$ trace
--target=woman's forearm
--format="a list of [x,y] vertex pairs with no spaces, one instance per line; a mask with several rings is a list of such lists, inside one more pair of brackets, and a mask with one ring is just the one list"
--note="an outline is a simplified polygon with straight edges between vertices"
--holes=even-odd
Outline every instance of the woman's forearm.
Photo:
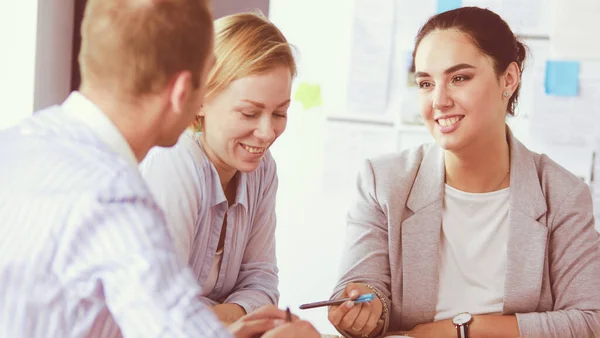
[[[487,337],[491,338],[498,337],[519,337],[520,333],[517,318],[513,315],[478,315],[474,316],[469,328],[469,332],[470,336],[475,338],[480,337]],[[450,325],[454,325],[451,322]]]
[[[514,337],[519,337],[520,333],[516,316],[512,315],[475,315],[468,329],[469,337],[478,338],[483,337],[487,338]],[[417,325],[408,332],[388,332],[387,335],[392,334],[406,334],[412,337],[418,338],[425,337],[441,337],[453,338],[458,337],[457,331],[451,320],[443,320],[435,322]]]

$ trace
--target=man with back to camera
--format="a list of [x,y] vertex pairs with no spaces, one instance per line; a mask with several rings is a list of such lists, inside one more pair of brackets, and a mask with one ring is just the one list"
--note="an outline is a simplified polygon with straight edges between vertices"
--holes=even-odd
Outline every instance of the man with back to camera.
[[214,62],[212,18],[204,0],[89,0],[82,26],[82,46],[79,58],[82,76],[80,91],[73,92],[62,105],[42,110],[13,128],[0,132],[0,288],[0,337],[209,337],[253,337],[264,333],[263,337],[319,337],[312,325],[299,320],[284,324],[285,312],[273,307],[261,309],[244,317],[230,327],[231,334],[224,329],[210,310],[198,301],[200,290],[189,270],[178,261],[166,227],[164,217],[137,171],[137,166],[152,146],[172,146],[194,118],[202,102],[206,77]]

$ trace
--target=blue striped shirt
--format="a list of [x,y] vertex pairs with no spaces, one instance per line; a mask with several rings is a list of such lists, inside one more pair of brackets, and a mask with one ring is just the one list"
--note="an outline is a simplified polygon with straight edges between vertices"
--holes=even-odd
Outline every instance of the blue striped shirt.
[[211,311],[198,300],[201,291],[190,270],[179,263],[166,227],[163,214],[153,199],[135,166],[131,150],[108,119],[90,102],[75,92],[64,104],[41,111],[14,128],[0,132],[0,296],[0,337],[230,337]]

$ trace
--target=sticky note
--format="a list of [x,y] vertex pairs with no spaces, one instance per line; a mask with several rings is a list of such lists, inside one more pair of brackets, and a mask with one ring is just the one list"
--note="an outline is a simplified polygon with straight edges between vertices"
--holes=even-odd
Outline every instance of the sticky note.
[[576,61],[552,61],[550,60],[546,62],[545,83],[545,92],[547,95],[560,96],[577,96],[579,92],[579,77],[580,63]]
[[294,96],[295,100],[301,103],[304,109],[310,109],[316,107],[322,106],[321,89],[319,84],[312,84],[305,82],[299,83],[299,85]]
[[437,3],[437,13],[440,13],[459,8],[462,6],[462,0],[438,0]]

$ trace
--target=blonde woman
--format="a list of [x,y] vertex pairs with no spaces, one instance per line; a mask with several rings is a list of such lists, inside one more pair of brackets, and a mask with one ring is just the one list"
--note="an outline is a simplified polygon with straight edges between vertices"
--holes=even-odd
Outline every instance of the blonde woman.
[[215,21],[215,49],[216,63],[209,76],[204,104],[198,115],[197,124],[182,136],[174,148],[154,148],[139,168],[166,215],[172,237],[181,259],[190,266],[203,289],[203,301],[211,306],[221,321],[228,324],[261,306],[278,303],[278,272],[275,255],[275,199],[278,183],[275,163],[268,150],[286,128],[287,109],[290,103],[291,83],[297,69],[290,46],[278,28],[259,14],[244,13],[228,16]]

